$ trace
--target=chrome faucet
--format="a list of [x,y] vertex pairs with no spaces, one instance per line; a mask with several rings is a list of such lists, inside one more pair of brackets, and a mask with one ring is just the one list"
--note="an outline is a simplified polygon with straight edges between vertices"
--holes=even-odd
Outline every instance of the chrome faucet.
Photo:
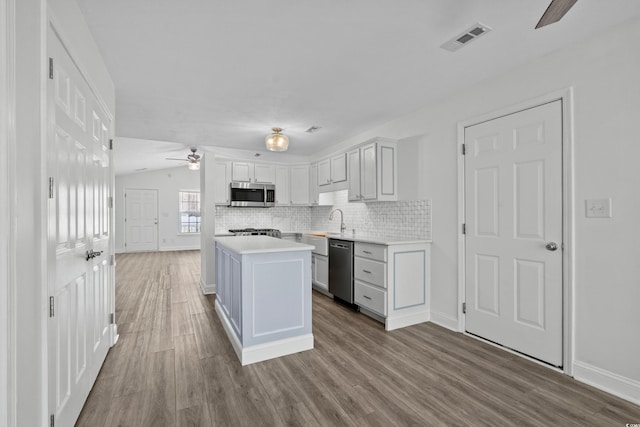
[[343,211],[340,209],[333,209],[335,210],[331,211],[329,218],[329,220],[332,220],[333,219],[333,215],[337,210],[340,214],[341,218],[340,232],[343,233],[346,231],[346,225],[343,220]]

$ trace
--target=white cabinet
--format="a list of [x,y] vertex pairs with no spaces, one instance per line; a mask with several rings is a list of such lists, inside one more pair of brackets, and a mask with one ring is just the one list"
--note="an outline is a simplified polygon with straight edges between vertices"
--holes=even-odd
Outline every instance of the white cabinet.
[[325,292],[329,291],[328,283],[329,275],[328,256],[325,256],[316,254],[312,254],[312,284],[317,288]]
[[358,148],[352,150],[347,153],[348,179],[348,201],[357,201],[361,200],[361,184],[360,161],[360,149]]
[[233,181],[258,183],[273,184],[275,180],[275,169],[274,165],[264,164],[255,164],[251,162],[242,162],[234,161],[232,164],[232,171],[231,173]]
[[427,321],[429,317],[429,303],[430,245],[426,243],[414,243],[385,245],[357,242],[354,246],[354,301],[360,308],[361,312],[384,322],[386,330],[391,330]]
[[334,156],[328,159],[318,162],[318,184],[321,186],[342,182],[347,180],[347,172],[346,153],[342,153],[342,154]]
[[230,189],[229,185],[231,180],[231,163],[224,161],[214,161],[214,201],[216,205],[229,205],[229,195]]
[[332,183],[342,182],[347,180],[347,173],[346,152],[331,158],[331,179]]
[[318,186],[322,186],[331,184],[331,162],[329,158],[318,163]]
[[319,205],[319,198],[318,175],[318,164],[311,164],[309,172],[309,196],[311,205]]
[[[291,205],[302,206],[308,206],[310,203],[310,196],[309,165],[297,165],[295,166],[291,166],[290,171],[290,201]],[[278,187],[276,185],[276,192],[278,191]]]
[[253,176],[253,164],[246,162],[232,162],[232,181],[248,182],[252,182]]
[[289,175],[290,171],[288,166],[275,166],[275,187],[276,185],[275,194],[275,202],[277,206],[285,206],[291,204],[290,189],[290,179]]
[[271,184],[275,182],[275,169],[274,165],[264,164],[254,164],[254,182],[257,183]]
[[396,142],[385,140],[381,138],[376,139],[360,147],[360,188],[361,190],[360,199],[366,201],[397,201],[397,173]]

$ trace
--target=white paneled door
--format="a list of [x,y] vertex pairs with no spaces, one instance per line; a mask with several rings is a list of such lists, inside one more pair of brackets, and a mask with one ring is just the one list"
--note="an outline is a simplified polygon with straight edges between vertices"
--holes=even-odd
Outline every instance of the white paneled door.
[[549,103],[465,128],[465,156],[466,278],[466,331],[555,366],[562,366],[563,295],[562,276],[562,108],[561,100]]
[[125,240],[125,247],[127,252],[148,251],[154,251],[158,250],[158,191],[151,189],[125,189],[125,227],[126,231]]
[[51,27],[48,32],[48,52],[53,66],[47,86],[47,116],[49,121],[47,139],[47,170],[49,178],[48,227],[48,289],[50,297],[50,315],[48,325],[48,384],[50,414],[54,417],[56,426],[72,426],[77,418],[106,356],[110,343],[110,309],[112,302],[112,269],[109,260],[111,214],[109,204],[111,180],[109,141],[111,120]]

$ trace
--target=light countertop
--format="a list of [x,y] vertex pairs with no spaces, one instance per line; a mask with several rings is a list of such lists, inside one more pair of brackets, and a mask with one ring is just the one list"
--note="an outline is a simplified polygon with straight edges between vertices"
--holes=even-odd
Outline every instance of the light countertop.
[[[330,232],[325,234],[327,238],[331,238],[351,241],[356,242],[389,245],[411,244],[424,243],[432,243],[431,239],[423,239],[417,238],[379,235],[363,233],[356,233],[354,234],[350,232],[342,233],[334,232]],[[308,232],[302,234],[316,234],[319,232]]]
[[235,253],[243,255],[246,254],[269,253],[299,251],[310,251],[315,248],[313,246],[282,239],[275,238],[267,236],[229,236],[227,237],[216,237],[214,241],[218,242]]

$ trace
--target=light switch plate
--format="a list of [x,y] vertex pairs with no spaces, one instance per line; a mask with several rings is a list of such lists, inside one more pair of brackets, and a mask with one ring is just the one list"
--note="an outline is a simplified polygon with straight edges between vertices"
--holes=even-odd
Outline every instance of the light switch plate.
[[586,218],[612,218],[612,203],[611,199],[586,199]]

